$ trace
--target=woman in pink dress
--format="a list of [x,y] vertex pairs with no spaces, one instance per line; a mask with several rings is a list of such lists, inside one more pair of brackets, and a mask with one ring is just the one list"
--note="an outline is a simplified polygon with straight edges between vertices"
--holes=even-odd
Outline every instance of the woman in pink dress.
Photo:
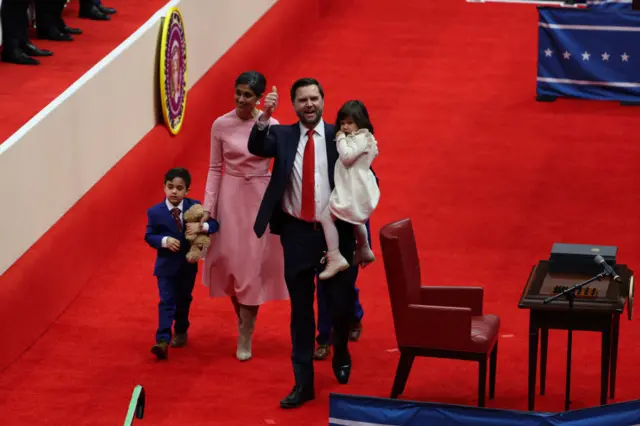
[[[206,254],[203,280],[210,292],[211,297],[230,296],[238,318],[239,335],[236,356],[241,362],[251,358],[251,341],[259,306],[267,301],[288,299],[288,294],[284,278],[283,254],[279,238],[269,233],[258,239],[253,230],[256,215],[270,178],[270,160],[252,155],[248,152],[247,145],[250,132],[260,111],[256,107],[266,87],[266,80],[262,74],[252,71],[240,74],[235,83],[235,109],[215,120],[212,126],[210,164],[204,200],[205,220],[210,216],[216,219],[220,225],[219,233],[212,235],[211,245]],[[272,119],[272,124],[278,123]]]

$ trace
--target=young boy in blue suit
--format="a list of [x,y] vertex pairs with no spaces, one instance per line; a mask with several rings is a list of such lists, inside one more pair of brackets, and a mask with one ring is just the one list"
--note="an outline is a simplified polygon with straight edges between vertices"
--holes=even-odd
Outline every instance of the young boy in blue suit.
[[[151,247],[158,250],[153,274],[157,277],[160,300],[159,305],[159,324],[156,334],[156,343],[150,351],[159,359],[166,359],[168,355],[168,347],[184,347],[187,342],[187,331],[189,327],[189,310],[192,299],[192,293],[197,273],[197,263],[189,263],[186,258],[186,254],[189,250],[189,243],[185,238],[187,233],[198,232],[215,233],[218,229],[218,223],[211,219],[201,225],[197,223],[184,226],[183,214],[192,206],[201,202],[186,197],[191,183],[191,176],[185,168],[173,168],[164,175],[164,190],[166,197],[162,202],[150,208],[147,213],[148,217],[145,240]],[[172,325],[175,332],[172,339]]]

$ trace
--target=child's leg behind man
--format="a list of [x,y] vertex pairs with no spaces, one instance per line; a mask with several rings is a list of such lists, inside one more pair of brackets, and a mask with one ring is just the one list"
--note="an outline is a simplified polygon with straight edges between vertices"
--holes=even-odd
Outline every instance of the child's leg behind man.
[[356,247],[355,264],[365,266],[375,261],[375,256],[372,251],[369,239],[369,233],[367,228],[365,224],[357,224],[359,225],[354,225],[356,237]]
[[339,235],[334,222],[334,218],[331,214],[328,207],[319,219],[322,226],[327,246],[326,267],[319,275],[319,277],[322,281],[328,279],[334,276],[339,272],[349,268],[349,263],[339,251]]
[[[324,360],[330,355],[331,336],[332,322],[327,299],[324,292],[322,281],[318,281],[317,286],[317,335],[316,339],[317,345],[314,355],[314,359],[319,360]],[[359,291],[355,278],[353,283],[356,294],[354,316],[351,327],[349,338],[352,341],[358,341],[362,332],[362,319],[364,315],[364,311],[359,299]],[[354,277],[357,279],[357,272]]]

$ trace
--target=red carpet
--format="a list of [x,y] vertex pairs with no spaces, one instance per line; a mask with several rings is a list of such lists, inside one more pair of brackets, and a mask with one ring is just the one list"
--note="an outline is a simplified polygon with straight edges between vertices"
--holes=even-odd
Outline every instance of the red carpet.
[[[122,421],[133,386],[141,383],[148,392],[146,419],[139,424],[168,425],[327,425],[329,391],[388,397],[397,361],[394,336],[382,261],[365,270],[359,283],[365,312],[363,340],[353,345],[354,369],[350,385],[337,386],[328,362],[317,363],[316,400],[293,412],[277,409],[278,401],[292,388],[287,302],[267,304],[259,315],[252,362],[241,364],[233,358],[236,336],[234,315],[228,300],[210,300],[200,283],[196,287],[189,347],[171,351],[168,363],[156,363],[148,352],[155,331],[157,291],[151,272],[154,252],[143,243],[146,208],[161,199],[162,172],[175,165],[190,167],[196,180],[191,195],[202,197],[208,158],[208,132],[214,118],[232,108],[233,79],[241,71],[258,67],[285,94],[294,78],[313,74],[325,85],[328,120],[345,99],[360,98],[369,106],[381,148],[375,167],[381,179],[383,200],[373,219],[375,235],[381,224],[409,216],[414,219],[426,284],[484,285],[486,311],[499,314],[503,321],[496,396],[489,407],[525,409],[528,315],[516,306],[531,265],[546,257],[554,241],[619,245],[621,262],[634,266],[640,264],[640,220],[634,210],[640,203],[635,165],[640,149],[636,142],[637,111],[608,103],[560,101],[551,105],[535,103],[536,12],[534,7],[398,0],[392,10],[383,0],[354,0],[324,13],[320,22],[310,22],[303,38],[284,35],[284,24],[293,21],[292,11],[278,6],[214,67],[190,94],[187,121],[179,138],[171,138],[158,126],[0,280],[0,302],[23,292],[26,299],[45,292],[50,302],[28,308],[34,319],[54,301],[57,290],[80,295],[29,350],[5,370],[0,379],[0,411],[5,425],[115,424]],[[416,361],[404,398],[475,405],[477,370],[474,363],[423,359]],[[574,349],[573,409],[599,403],[599,336],[577,332]],[[622,320],[617,401],[638,398],[638,330]],[[537,398],[538,410],[563,410],[565,333],[551,333],[547,396]],[[31,324],[10,320],[18,314],[5,303],[0,308],[5,340],[18,338]],[[294,117],[285,101],[276,116],[285,123]],[[268,44],[279,48],[265,54],[265,41],[275,34],[280,36]],[[127,206],[124,213],[104,214],[115,206]]]
[[36,38],[35,31],[31,33],[31,41],[40,48],[52,50],[55,56],[41,59],[41,65],[37,67],[19,66],[0,62],[0,116],[4,118],[0,123],[0,144],[4,141],[116,47],[134,32],[169,0],[146,0],[142,1],[112,0],[105,3],[118,11],[109,22],[88,20],[78,18],[78,0],[73,0],[65,9],[63,16],[67,25],[82,29],[84,33],[74,37],[75,41],[71,43],[40,40]]

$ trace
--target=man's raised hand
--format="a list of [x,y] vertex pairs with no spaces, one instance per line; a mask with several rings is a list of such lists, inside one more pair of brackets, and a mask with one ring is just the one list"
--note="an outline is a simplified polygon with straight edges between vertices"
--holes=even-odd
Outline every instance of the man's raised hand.
[[271,117],[278,104],[278,97],[277,88],[273,85],[272,91],[265,96],[264,105],[264,112],[259,119],[262,121],[268,121]]

